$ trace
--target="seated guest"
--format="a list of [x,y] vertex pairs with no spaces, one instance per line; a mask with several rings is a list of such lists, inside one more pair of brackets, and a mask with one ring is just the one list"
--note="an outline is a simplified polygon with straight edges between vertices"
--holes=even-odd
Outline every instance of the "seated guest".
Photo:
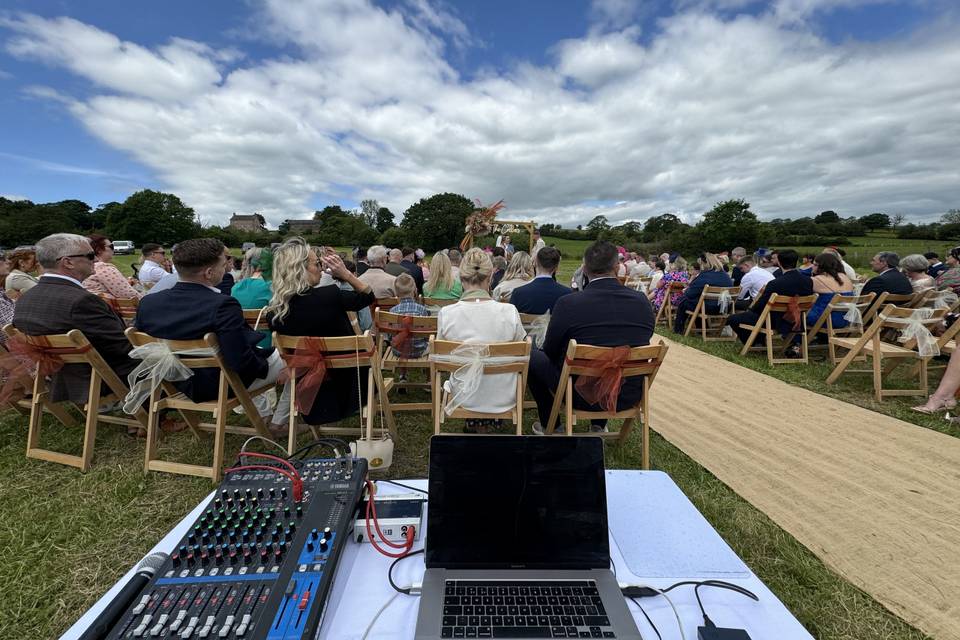
[[[273,271],[273,296],[267,310],[271,328],[280,334],[296,336],[334,337],[355,335],[346,312],[361,310],[374,302],[374,292],[370,285],[350,272],[339,257],[332,253],[319,257],[314,249],[301,238],[295,237],[287,240],[274,250]],[[367,390],[367,370],[360,372],[359,392],[356,368],[328,370],[309,412],[304,415],[305,423],[314,425],[334,423],[359,411],[359,397],[365,398]],[[289,398],[286,388],[273,417],[273,430],[282,431],[288,416]],[[349,284],[352,290],[343,289],[335,283],[319,287],[326,268],[335,280]],[[373,252],[380,264],[385,254],[385,248],[381,251]],[[383,270],[374,267],[371,260],[371,270]],[[376,247],[371,247],[368,256]]]
[[774,279],[774,276],[766,270],[759,267],[754,256],[745,256],[739,260],[736,270],[741,274],[740,286],[741,288],[736,305],[736,309],[746,309],[759,296],[760,292],[769,281]]
[[[243,257],[232,257],[232,266],[229,272],[233,278],[235,283],[239,281],[242,277],[243,263]],[[232,296],[232,290],[231,293]]]
[[[663,303],[668,290],[671,283],[681,283],[685,285],[689,283],[690,277],[686,260],[681,256],[677,255],[674,259],[668,266],[664,274],[657,283],[654,295],[653,302],[655,309],[659,310]],[[679,303],[683,296],[683,292],[682,291],[671,294],[671,303],[674,307]]]
[[[5,288],[5,282],[9,272],[9,263],[4,254],[0,251],[0,329],[4,326],[12,322],[14,317],[15,302],[6,295]],[[5,345],[7,338],[6,333],[1,330],[0,331],[0,345]]]
[[513,290],[520,286],[524,285],[532,280],[534,276],[534,267],[533,262],[528,253],[524,251],[517,251],[512,257],[502,280],[493,291],[493,298],[501,302],[509,302]]
[[382,245],[374,245],[368,249],[367,255],[368,267],[364,273],[358,279],[372,288],[375,298],[381,299],[395,297],[394,285],[396,276],[388,273],[384,270],[387,258],[387,248]]
[[459,300],[462,293],[462,282],[452,274],[452,266],[448,257],[442,252],[437,252],[431,261],[430,276],[423,288],[423,293],[425,297],[447,300]]
[[[276,380],[283,367],[283,361],[275,350],[256,347],[264,336],[247,325],[239,302],[231,296],[222,294],[217,287],[232,262],[222,242],[213,238],[200,238],[180,242],[173,253],[173,261],[180,280],[173,288],[142,298],[134,323],[137,329],[157,338],[168,340],[198,340],[208,333],[215,333],[225,362],[248,388],[257,388]],[[218,368],[193,370],[195,375],[175,385],[196,403],[217,398],[220,375]],[[261,416],[269,415],[272,409],[264,394],[254,398]]]
[[925,414],[933,414],[942,411],[955,409],[957,403],[956,396],[960,388],[960,350],[954,350],[950,358],[936,391],[929,396],[925,404],[912,407],[913,411]]
[[561,257],[560,251],[553,247],[544,247],[537,252],[535,260],[536,264],[536,277],[528,283],[513,290],[510,301],[519,312],[539,315],[552,311],[555,304],[559,298],[572,292],[570,289],[556,282],[554,278],[560,263]]
[[[751,331],[740,327],[743,325],[752,325],[756,323],[772,294],[778,294],[788,296],[807,296],[813,294],[813,284],[811,278],[796,270],[798,256],[796,251],[788,249],[780,251],[778,255],[780,268],[784,271],[780,277],[767,282],[762,291],[748,309],[728,317],[726,324],[734,330],[741,342],[745,343],[749,337]],[[781,334],[785,336],[791,332],[792,323],[783,319],[784,313],[772,313],[772,324],[780,330]]]
[[862,288],[861,294],[875,293],[878,297],[883,292],[899,295],[912,295],[914,291],[911,281],[898,269],[900,260],[898,254],[891,252],[880,252],[873,257],[871,264],[873,271],[878,274],[867,281]]
[[827,247],[822,251],[825,253],[833,253],[841,262],[844,272],[852,282],[858,282],[858,276],[853,267],[844,261],[845,251],[837,247]]
[[[416,283],[411,274],[403,274],[398,276],[395,286],[399,303],[390,309],[391,313],[400,315],[425,317],[430,315],[429,310],[423,305],[418,303],[415,298],[417,294]],[[428,345],[428,338],[414,338],[411,342],[411,347],[402,352],[394,348],[394,354],[399,357],[408,358],[419,358],[426,352]]]
[[[78,328],[118,376],[124,381],[139,362],[128,357],[131,346],[124,334],[125,324],[104,300],[84,289],[81,282],[93,273],[95,255],[86,237],[73,234],[54,234],[41,239],[36,246],[36,256],[44,271],[37,284],[22,295],[16,303],[13,321],[14,326],[28,335],[62,334]],[[81,364],[67,364],[54,376],[50,398],[55,402],[68,400],[81,405],[87,403],[90,373],[89,367]],[[104,393],[110,392],[104,384]]]
[[[818,294],[817,300],[808,313],[807,318],[808,327],[813,326],[824,312],[827,306],[835,294],[852,295],[854,288],[853,284],[843,271],[840,261],[835,255],[828,253],[823,253],[815,257],[812,267],[814,276],[812,276],[813,292]],[[834,328],[846,327],[849,323],[844,317],[847,311],[840,310],[832,312],[831,323]]]
[[148,243],[143,245],[141,251],[143,258],[143,263],[139,270],[138,277],[139,281],[146,287],[152,286],[168,273],[163,264],[165,261],[166,252],[161,245],[153,243]]
[[948,268],[940,273],[936,279],[936,285],[938,290],[950,290],[959,295],[960,295],[960,247],[956,247],[951,249],[945,260]]
[[746,256],[746,252],[745,248],[741,246],[736,246],[730,253],[730,273],[734,286],[740,286],[744,272],[739,269],[739,261]]
[[495,247],[493,250],[492,261],[494,272],[491,278],[491,288],[495,289],[502,280],[508,266],[506,258],[502,255],[496,255],[497,250],[503,252],[502,247]]
[[804,253],[801,257],[802,262],[798,269],[801,273],[812,277],[813,273],[813,264],[817,254],[811,253]]
[[12,297],[18,296],[38,284],[38,279],[34,274],[38,265],[37,255],[34,247],[19,247],[7,254],[10,270],[5,287],[8,294]]
[[393,248],[388,253],[388,261],[384,267],[385,272],[395,277],[409,272],[401,263],[403,259],[403,252],[399,249]]
[[[709,286],[724,287],[732,287],[732,280],[724,269],[723,265],[716,255],[711,253],[704,253],[699,256],[697,263],[700,268],[700,273],[692,279],[685,291],[675,311],[674,326],[675,333],[683,333],[688,319],[687,310],[693,311],[697,305],[705,287]],[[706,304],[706,312],[714,314],[719,312],[718,302],[709,300]]]
[[629,276],[632,277],[646,277],[651,275],[652,268],[650,264],[647,263],[645,254],[638,253],[633,264],[630,269]]
[[928,274],[929,264],[927,258],[920,254],[911,254],[903,258],[900,262],[901,269],[910,281],[914,292],[916,293],[937,287],[935,279]]
[[935,252],[927,252],[922,255],[928,262],[928,274],[931,278],[935,279],[944,271],[949,267],[940,261],[938,254]]
[[646,293],[649,300],[653,300],[658,289],[658,285],[665,272],[666,265],[661,259],[657,258],[654,263],[653,269],[650,271],[649,275],[651,279],[648,285]]
[[425,281],[425,276],[421,268],[417,263],[416,254],[414,249],[409,247],[405,247],[400,250],[403,257],[400,263],[414,279],[417,286],[418,292],[422,293],[423,288]]
[[[479,248],[471,248],[463,257],[460,268],[460,276],[464,289],[460,302],[440,308],[438,316],[438,339],[443,340],[488,344],[493,343],[523,341],[526,335],[516,308],[511,305],[494,301],[489,295],[489,284],[493,269],[490,257]],[[512,407],[516,391],[517,373],[484,375],[475,393],[463,402],[462,408],[478,412],[495,413],[507,411]],[[465,432],[486,432],[492,429],[490,421],[468,420]]]
[[[265,249],[256,247],[248,250],[245,254],[239,276],[240,278],[232,288],[230,293],[240,304],[243,310],[254,309],[262,309],[268,305],[272,295],[272,286],[264,279],[261,262]],[[271,339],[266,317],[262,317],[259,324],[258,329],[264,334],[264,338],[258,345],[265,348],[271,347]]]
[[84,280],[82,284],[90,292],[98,295],[103,294],[113,298],[122,299],[140,298],[142,294],[133,288],[116,266],[112,264],[114,254],[112,242],[107,238],[101,235],[94,234],[88,238],[96,256],[96,260],[94,264],[94,273]]
[[[620,284],[615,275],[618,267],[617,248],[609,242],[598,241],[586,248],[582,265],[589,281],[583,292],[562,297],[556,302],[541,350],[535,348],[531,355],[528,385],[537,405],[539,421],[532,426],[535,433],[542,433],[548,421],[569,341],[574,338],[578,343],[605,347],[649,345],[654,328],[654,311],[648,299],[641,293]],[[617,402],[617,410],[624,410],[635,405],[641,399],[643,385],[641,377],[624,379]],[[575,392],[574,405],[578,408],[588,410],[602,410],[598,405],[590,405]],[[592,429],[599,432],[606,431],[606,420],[593,420]]]
[[430,271],[429,266],[426,261],[426,255],[423,249],[419,248],[415,250],[415,264],[420,268],[425,283],[430,278]]
[[451,263],[451,271],[455,278],[459,279],[460,276],[459,271],[462,255],[460,251],[456,249],[451,249],[447,252],[447,256]]

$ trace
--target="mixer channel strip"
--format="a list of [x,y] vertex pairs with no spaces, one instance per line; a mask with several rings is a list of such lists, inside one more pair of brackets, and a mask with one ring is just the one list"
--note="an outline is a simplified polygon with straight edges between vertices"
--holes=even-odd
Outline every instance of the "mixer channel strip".
[[229,474],[205,509],[171,553],[170,557],[112,630],[108,638],[137,638],[182,639],[249,638],[253,640],[301,640],[314,637],[319,627],[339,559],[347,539],[363,489],[367,469],[366,460],[309,459],[298,470],[303,480],[304,494],[300,503],[294,501],[289,480],[271,471],[248,471]]

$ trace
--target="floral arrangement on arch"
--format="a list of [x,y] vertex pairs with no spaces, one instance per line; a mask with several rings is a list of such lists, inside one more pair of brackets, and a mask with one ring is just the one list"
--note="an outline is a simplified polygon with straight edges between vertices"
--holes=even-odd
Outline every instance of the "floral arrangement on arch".
[[461,250],[465,250],[472,245],[473,238],[489,234],[493,232],[495,228],[495,219],[498,212],[505,207],[502,199],[494,204],[484,208],[479,200],[475,200],[477,207],[474,213],[469,216],[466,220],[465,231],[466,235],[460,245]]

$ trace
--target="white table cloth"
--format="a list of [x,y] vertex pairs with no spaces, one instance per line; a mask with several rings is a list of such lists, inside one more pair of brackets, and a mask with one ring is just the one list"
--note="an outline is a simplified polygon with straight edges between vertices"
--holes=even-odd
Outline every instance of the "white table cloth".
[[[664,472],[621,470],[607,472],[608,508],[611,512],[611,554],[620,584],[647,584],[661,589],[681,580],[722,579],[750,590],[759,597],[759,602],[725,589],[701,588],[701,598],[708,615],[719,626],[745,629],[753,639],[802,640],[813,638],[776,597],[741,561]],[[395,593],[387,582],[387,570],[392,560],[377,553],[369,544],[351,542],[342,555],[328,606],[318,639],[359,640],[374,615]],[[420,598],[400,594],[382,613],[368,637],[388,640],[413,638]],[[687,640],[695,640],[702,620],[692,586],[684,586],[669,593],[680,614]],[[673,612],[662,596],[638,599],[665,640],[681,638]],[[132,575],[133,568],[60,638],[76,640]],[[150,551],[171,552],[212,496],[212,492]],[[394,571],[394,581],[401,587],[421,582],[425,568],[422,554],[401,561]],[[627,603],[644,638],[657,638],[647,621],[632,603]],[[410,493],[406,489],[381,480],[378,489],[381,493]],[[649,568],[645,575],[634,575],[628,567],[640,564]],[[426,489],[427,480],[403,480],[403,484]],[[414,548],[423,548],[423,535]],[[617,539],[623,541],[624,553]]]

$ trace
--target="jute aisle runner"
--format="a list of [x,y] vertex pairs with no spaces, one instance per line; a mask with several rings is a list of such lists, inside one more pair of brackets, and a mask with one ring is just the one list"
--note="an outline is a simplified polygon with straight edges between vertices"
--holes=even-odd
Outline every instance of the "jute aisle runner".
[[652,427],[785,529],[832,568],[914,626],[937,639],[960,639],[960,440],[808,391],[671,341],[670,350],[653,387]]

